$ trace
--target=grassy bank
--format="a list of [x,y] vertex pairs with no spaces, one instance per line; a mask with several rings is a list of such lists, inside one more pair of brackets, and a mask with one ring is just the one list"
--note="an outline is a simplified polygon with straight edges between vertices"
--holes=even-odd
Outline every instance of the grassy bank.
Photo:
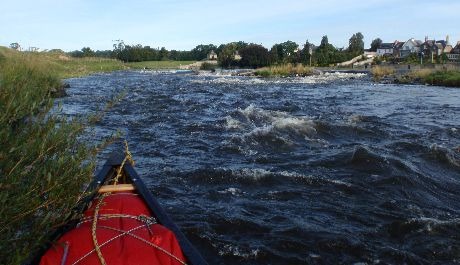
[[132,69],[149,69],[153,70],[170,69],[178,69],[182,65],[186,65],[194,63],[196,61],[146,61],[144,62],[140,62],[126,63],[126,66]]
[[279,65],[261,68],[255,71],[255,75],[263,77],[292,76],[304,76],[312,74],[312,68],[299,64],[295,65],[291,64],[285,64],[283,65]]
[[49,235],[64,222],[66,218],[73,215],[71,211],[83,194],[82,188],[90,179],[94,170],[94,162],[95,149],[78,140],[86,128],[82,121],[69,121],[50,111],[53,106],[51,91],[60,84],[62,77],[83,73],[92,70],[80,70],[81,62],[71,60],[62,62],[55,56],[48,57],[36,54],[21,53],[6,49],[0,49],[0,205],[0,260],[0,264],[20,264],[32,253],[50,239]]
[[29,62],[38,62],[46,68],[49,73],[61,78],[65,78],[82,76],[98,72],[108,72],[118,70],[126,69],[126,66],[122,62],[113,59],[97,58],[75,58],[67,56],[63,53],[29,52],[19,52],[4,47],[0,47],[0,52],[4,57],[9,58],[15,57],[16,58],[22,57]]
[[442,86],[453,87],[460,87],[460,71],[438,71],[429,74],[424,77],[425,84],[426,83],[432,85]]
[[375,81],[380,81],[384,78],[388,79],[392,82],[400,84],[426,84],[439,86],[454,87],[460,87],[460,71],[452,70],[437,70],[428,68],[409,71],[405,71],[401,73],[396,72],[394,68],[390,66],[380,67],[382,66],[376,66],[372,68],[371,72]]

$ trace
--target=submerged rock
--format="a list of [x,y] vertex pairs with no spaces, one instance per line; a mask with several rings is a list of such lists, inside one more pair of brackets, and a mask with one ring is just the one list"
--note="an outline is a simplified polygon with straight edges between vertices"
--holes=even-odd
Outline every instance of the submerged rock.
[[70,84],[66,83],[62,83],[59,87],[51,89],[51,96],[54,98],[59,98],[66,97],[68,95],[66,91],[67,88],[70,88]]

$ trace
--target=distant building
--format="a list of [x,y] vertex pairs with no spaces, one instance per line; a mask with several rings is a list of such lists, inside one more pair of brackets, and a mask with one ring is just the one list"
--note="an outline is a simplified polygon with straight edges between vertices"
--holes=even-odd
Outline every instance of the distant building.
[[401,56],[400,52],[403,47],[405,43],[397,40],[396,40],[392,43],[382,43],[377,49],[377,53],[376,51],[377,56],[389,56],[395,58],[400,58]]
[[207,55],[207,59],[210,60],[217,60],[218,56],[217,55],[214,51],[215,50],[211,50],[211,52]]
[[451,52],[450,53],[446,53],[447,57],[449,61],[454,61],[459,62],[460,60],[460,41],[458,42],[457,42],[456,46],[452,48]]
[[394,43],[382,43],[377,49],[377,56],[393,55],[394,47]]
[[436,56],[441,54],[443,49],[442,45],[437,45],[436,41],[434,40],[429,40],[426,38],[425,42],[422,44],[420,48],[422,52],[426,55],[432,55],[430,56],[436,55]]
[[401,57],[401,53],[400,52],[404,44],[404,42],[395,41],[394,44],[393,53],[393,57],[395,58],[399,58]]
[[238,51],[235,51],[234,55],[233,56],[235,61],[238,61],[242,59],[242,58]]
[[399,52],[401,58],[404,58],[414,53],[418,54],[421,50],[421,46],[423,43],[423,42],[419,40],[414,40],[416,39],[412,38],[408,40],[402,45],[402,46]]

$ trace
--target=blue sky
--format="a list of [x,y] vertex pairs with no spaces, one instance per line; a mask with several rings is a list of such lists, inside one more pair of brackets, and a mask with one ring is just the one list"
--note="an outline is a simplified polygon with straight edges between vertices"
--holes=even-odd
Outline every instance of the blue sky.
[[208,0],[132,0],[128,1],[104,0],[27,0],[25,1],[3,1],[0,7],[0,45],[7,46],[13,42],[19,42],[24,49],[31,46],[47,49],[59,48],[67,51],[76,50],[88,46],[95,50],[112,49],[113,40],[122,39],[127,44],[140,44],[170,49],[189,50],[199,44],[220,44],[235,41],[243,41],[261,44],[269,48],[274,44],[290,40],[303,44],[307,39],[318,45],[323,35],[328,35],[329,42],[338,47],[347,47],[349,38],[356,32],[362,32],[365,38],[366,49],[372,40],[379,37],[385,42],[404,41],[412,37],[423,40],[426,35],[433,39],[444,39],[447,34],[453,44],[460,40],[460,28],[458,24],[460,0],[414,1],[372,0],[362,1],[330,0],[315,1],[287,0],[234,0],[230,1]]

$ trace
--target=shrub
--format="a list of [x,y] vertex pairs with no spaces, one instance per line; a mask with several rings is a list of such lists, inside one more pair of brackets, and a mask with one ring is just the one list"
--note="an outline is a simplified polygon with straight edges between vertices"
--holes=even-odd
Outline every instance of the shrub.
[[427,75],[424,79],[424,81],[432,85],[436,85],[452,87],[460,87],[460,72],[458,71],[438,71]]
[[217,65],[215,64],[210,63],[206,62],[203,62],[200,67],[200,70],[209,70],[214,71],[217,67]]

